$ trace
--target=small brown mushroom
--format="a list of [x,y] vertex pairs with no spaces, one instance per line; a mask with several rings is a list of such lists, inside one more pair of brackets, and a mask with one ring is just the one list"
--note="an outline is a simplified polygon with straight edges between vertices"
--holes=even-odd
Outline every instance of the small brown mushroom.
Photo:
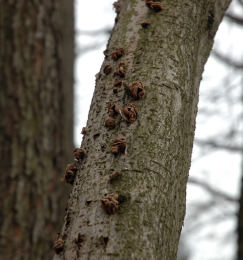
[[83,127],[81,133],[83,135],[87,134],[86,133],[86,129],[87,128]]
[[158,12],[162,10],[163,8],[160,2],[148,0],[146,0],[146,5],[152,10],[156,12]]
[[121,9],[121,5],[120,5],[119,1],[115,2],[114,1],[113,6],[114,8],[116,13],[119,14]]
[[127,67],[126,63],[122,62],[121,62],[118,67],[118,69],[114,74],[114,76],[118,76],[122,78],[126,77],[125,76],[126,68]]
[[53,249],[55,250],[56,254],[62,253],[60,252],[63,251],[64,245],[64,240],[63,240],[61,235],[59,234],[57,234],[57,238],[54,244]]
[[144,86],[142,82],[138,81],[139,82],[134,82],[129,86],[127,86],[127,88],[134,99],[138,99],[142,97],[145,93]]
[[117,193],[110,193],[112,194],[108,194],[102,199],[101,200],[101,206],[106,212],[106,213],[110,215],[110,214],[114,214],[119,208],[118,195]]
[[104,68],[103,72],[107,75],[112,71],[112,67],[110,65],[106,65]]
[[116,51],[111,54],[112,59],[115,61],[117,60],[124,55],[124,49],[122,48],[117,49]]
[[108,104],[108,114],[112,117],[114,117],[118,115],[120,110],[119,106],[116,104]]
[[108,56],[109,52],[109,51],[107,49],[103,51],[103,53],[106,59],[109,55]]
[[150,22],[146,20],[147,21],[143,21],[141,24],[141,25],[143,28],[147,28],[150,24]]
[[127,104],[123,109],[123,112],[125,119],[128,123],[133,123],[137,118],[137,110],[135,106],[136,105],[131,104]]
[[113,89],[113,93],[116,94],[118,93],[119,89],[118,87],[114,87]]
[[74,162],[75,163],[71,163],[67,165],[64,176],[64,181],[68,183],[73,184],[76,174],[78,170],[77,164]]
[[124,137],[121,137],[117,138],[112,141],[111,152],[116,155],[120,153],[124,153],[126,148],[126,138]]
[[106,128],[111,129],[115,128],[116,124],[116,120],[114,118],[110,117],[106,119],[105,123],[105,127],[108,127]]
[[75,148],[73,152],[73,155],[75,159],[80,160],[84,158],[85,154],[85,152],[83,148]]
[[122,80],[121,80],[117,78],[116,78],[114,82],[114,87],[121,87],[122,83]]

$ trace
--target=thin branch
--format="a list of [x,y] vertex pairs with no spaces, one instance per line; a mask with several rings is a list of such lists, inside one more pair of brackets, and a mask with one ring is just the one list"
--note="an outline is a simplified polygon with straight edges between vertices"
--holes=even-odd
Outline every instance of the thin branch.
[[243,24],[243,18],[237,16],[230,13],[226,13],[225,16],[228,20],[242,26]]
[[188,182],[192,184],[198,185],[199,186],[203,188],[203,189],[207,191],[212,195],[223,199],[232,202],[238,202],[238,199],[235,198],[230,195],[225,193],[225,192],[218,190],[214,188],[207,183],[202,181],[199,181],[198,179],[191,177],[190,177]]
[[219,52],[215,50],[213,50],[212,53],[216,58],[223,62],[227,65],[234,67],[237,69],[243,69],[243,63],[242,63],[235,61]]

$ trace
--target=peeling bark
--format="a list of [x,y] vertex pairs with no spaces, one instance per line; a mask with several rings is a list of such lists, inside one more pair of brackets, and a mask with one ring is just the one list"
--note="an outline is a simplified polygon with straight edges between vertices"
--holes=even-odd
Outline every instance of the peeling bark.
[[[198,90],[204,66],[213,44],[213,38],[230,0],[220,1],[200,0],[194,1],[178,0],[172,1],[166,0],[162,2],[163,11],[155,12],[146,6],[145,1],[137,0],[124,0],[116,4],[117,16],[115,25],[105,53],[106,58],[97,77],[95,91],[91,105],[85,134],[82,145],[86,152],[86,157],[80,164],[79,169],[70,198],[62,233],[65,249],[53,259],[156,259],[171,260],[176,259],[178,243],[185,213],[186,186],[190,164],[198,99]],[[115,104],[121,108],[132,102],[137,108],[137,118],[131,125],[122,119],[111,129],[107,129],[104,124],[108,114],[107,104]],[[109,64],[115,72],[122,61],[126,64],[126,73],[122,84],[114,94],[113,89],[116,76],[103,74],[104,68]],[[124,152],[115,154],[111,152],[112,141],[122,136],[126,138],[126,148]],[[135,82],[141,82],[145,89],[145,95],[140,97],[136,89],[129,94],[126,90]],[[120,171],[120,177],[114,182],[109,182],[109,175],[115,171]],[[112,210],[107,211],[101,201],[108,193],[110,197],[108,203]],[[86,238],[78,248],[74,243],[80,234]],[[146,29],[141,26],[142,21],[149,21],[149,25]],[[114,56],[122,47],[123,52],[121,57]],[[110,198],[115,193],[117,200]]]
[[0,0],[0,123],[0,209],[0,258],[6,260],[29,259],[51,259],[54,253],[52,249],[56,231],[60,228],[61,216],[63,215],[67,189],[61,188],[60,181],[65,164],[71,156],[72,146],[72,118],[73,110],[72,106],[73,94],[73,10],[72,1],[51,1],[47,0],[39,1],[12,0],[10,1]]

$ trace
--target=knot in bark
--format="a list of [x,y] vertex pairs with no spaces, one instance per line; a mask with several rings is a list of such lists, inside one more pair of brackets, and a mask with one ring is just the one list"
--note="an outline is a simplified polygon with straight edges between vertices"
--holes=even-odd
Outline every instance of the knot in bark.
[[110,214],[114,214],[119,208],[118,195],[117,193],[110,193],[112,194],[108,194],[102,199],[101,200],[101,206],[106,212],[106,213],[110,215]]
[[120,137],[115,139],[114,139],[112,143],[111,152],[116,155],[116,154],[123,153],[125,152],[126,146],[126,138],[124,137]]

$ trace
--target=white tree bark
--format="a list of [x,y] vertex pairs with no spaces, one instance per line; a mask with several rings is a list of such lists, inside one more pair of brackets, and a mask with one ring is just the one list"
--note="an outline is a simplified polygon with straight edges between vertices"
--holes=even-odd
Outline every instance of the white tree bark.
[[[70,198],[64,226],[61,234],[64,245],[54,259],[160,259],[171,260],[176,259],[178,243],[185,213],[186,188],[193,141],[198,99],[198,90],[204,66],[213,44],[213,38],[230,0],[220,0],[216,1],[204,0],[190,1],[186,0],[162,1],[163,11],[153,12],[142,0],[120,1],[120,13],[108,44],[108,54],[97,77],[96,87],[91,106],[86,131],[82,145],[86,152],[86,156],[79,164],[79,169]],[[103,124],[108,117],[107,106],[109,104],[117,104],[121,108],[130,103],[136,106],[138,117],[134,123],[128,124],[121,118],[112,130],[108,130]],[[118,69],[120,62],[126,63],[127,67],[124,82],[129,86],[134,82],[142,82],[145,87],[145,95],[136,101],[127,93],[124,86],[118,87],[118,94],[113,94],[113,87],[116,76],[112,74]],[[101,200],[106,194],[118,193],[119,211],[114,203],[109,216],[101,206]],[[123,135],[127,143],[125,153],[115,156],[111,152],[112,140]],[[119,60],[114,61],[111,54],[118,48],[124,48],[124,54]],[[120,171],[120,177],[109,183],[109,174],[113,171]],[[151,23],[147,28],[142,28],[141,23],[147,20]],[[106,75],[103,70],[109,71],[108,64],[112,67],[112,73]]]

